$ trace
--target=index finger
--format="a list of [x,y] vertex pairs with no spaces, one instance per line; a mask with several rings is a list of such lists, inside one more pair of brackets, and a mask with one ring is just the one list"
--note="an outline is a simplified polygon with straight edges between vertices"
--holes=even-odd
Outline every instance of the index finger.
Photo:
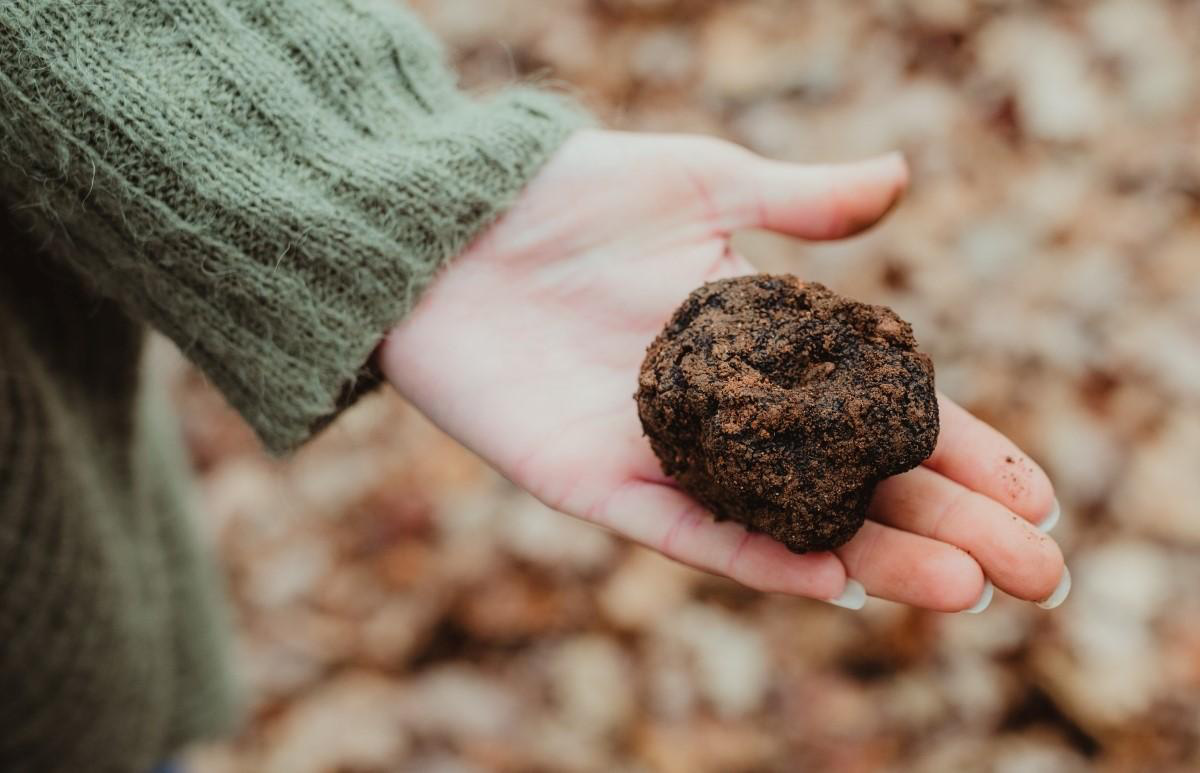
[[999,503],[1033,523],[1040,524],[1051,518],[1057,506],[1052,484],[1042,468],[1005,436],[971,414],[944,395],[938,393],[941,428],[935,450],[925,465],[962,485]]
[[709,573],[729,578],[754,590],[783,593],[824,600],[836,599],[848,590],[848,579],[841,561],[830,552],[793,553],[780,543],[761,533],[751,533],[735,521],[717,521],[698,502],[672,486],[648,481],[632,480],[619,487],[583,515],[585,519],[611,529],[672,559]]

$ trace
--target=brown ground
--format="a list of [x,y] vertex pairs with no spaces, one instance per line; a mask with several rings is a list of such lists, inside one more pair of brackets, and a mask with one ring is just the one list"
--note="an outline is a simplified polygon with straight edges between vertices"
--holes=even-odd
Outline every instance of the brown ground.
[[664,470],[719,518],[737,520],[752,530],[766,533],[797,553],[840,547],[862,527],[877,482],[917,466],[933,452],[938,434],[938,408],[930,357],[917,351],[911,327],[888,308],[854,301],[792,275],[761,275],[709,282],[689,295],[649,348],[641,370],[637,400],[642,425]]
[[256,451],[239,422],[191,374],[179,373],[180,399],[208,517],[204,525],[219,549],[238,614],[240,658],[255,720],[236,741],[200,755],[198,773],[342,771],[1034,771],[1200,770],[1200,326],[1200,6],[1190,0],[1020,1],[846,0],[419,0],[421,10],[452,47],[472,84],[553,67],[616,127],[708,131],[792,160],[843,160],[899,147],[914,165],[913,189],[885,226],[841,246],[806,245],[749,232],[737,245],[766,271],[795,273],[857,298],[897,309],[938,365],[938,386],[1014,437],[1052,475],[1066,511],[1058,531],[1075,578],[1071,599],[1052,613],[1000,596],[983,616],[924,614],[875,600],[858,614],[807,601],[755,594],[657,559],[591,528],[544,511],[392,398],[368,401],[289,465],[272,464]]

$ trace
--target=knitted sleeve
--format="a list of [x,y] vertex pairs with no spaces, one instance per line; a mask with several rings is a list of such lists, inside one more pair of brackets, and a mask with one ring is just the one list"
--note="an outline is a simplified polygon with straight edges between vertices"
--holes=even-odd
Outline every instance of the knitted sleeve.
[[366,364],[385,331],[401,318],[438,267],[498,216],[571,130],[592,120],[567,98],[517,86],[483,100],[459,91],[438,45],[398,0],[5,0],[0,5],[0,202],[20,212],[43,244],[134,317],[163,331],[198,365],[276,454],[295,448],[378,380]]

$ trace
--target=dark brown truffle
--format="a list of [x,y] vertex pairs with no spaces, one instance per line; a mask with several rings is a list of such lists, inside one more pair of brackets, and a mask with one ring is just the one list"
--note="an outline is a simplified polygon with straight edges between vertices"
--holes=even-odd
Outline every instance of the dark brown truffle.
[[792,276],[757,275],[711,282],[691,293],[646,352],[636,397],[642,425],[666,473],[719,517],[738,520],[752,530],[766,533],[796,552],[831,549],[846,543],[859,529],[878,481],[915,467],[932,453],[940,426],[931,359],[917,349],[911,326],[888,308],[860,303]]

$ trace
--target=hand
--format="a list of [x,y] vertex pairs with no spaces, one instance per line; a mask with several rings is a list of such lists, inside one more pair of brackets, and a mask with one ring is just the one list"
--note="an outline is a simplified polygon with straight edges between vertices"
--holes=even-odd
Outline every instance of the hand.
[[1021,599],[1044,601],[1069,581],[1058,545],[1032,524],[1050,518],[1055,505],[1051,484],[1040,469],[1001,435],[942,397],[942,432],[934,455],[921,467],[881,483],[862,531],[838,551],[795,555],[765,535],[748,533],[737,523],[716,521],[665,477],[642,432],[633,397],[645,349],[687,293],[708,280],[755,272],[752,265],[729,249],[730,233],[740,228],[762,228],[811,240],[847,237],[874,223],[892,207],[907,184],[907,168],[897,155],[849,165],[797,165],[763,159],[735,145],[711,138],[586,130],[573,135],[530,184],[514,207],[439,275],[410,315],[390,333],[380,352],[382,368],[392,383],[433,421],[516,483],[553,508],[604,526],[677,560],[764,591],[778,591],[861,607],[863,593],[941,611],[964,610],[991,599],[991,584]]

